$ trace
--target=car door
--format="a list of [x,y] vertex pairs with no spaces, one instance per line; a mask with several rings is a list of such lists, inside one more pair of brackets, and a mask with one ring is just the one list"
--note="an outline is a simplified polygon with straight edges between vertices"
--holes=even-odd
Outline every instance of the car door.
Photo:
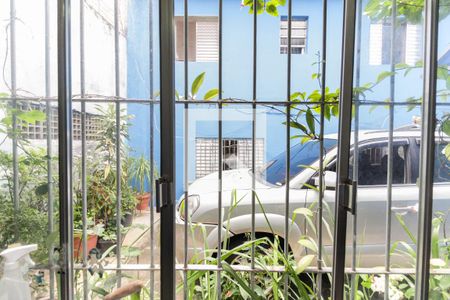
[[[441,216],[445,221],[441,226],[441,236],[443,236],[444,232],[450,232],[450,224],[448,216],[450,212],[450,162],[448,157],[446,156],[445,151],[446,146],[450,143],[450,139],[441,137],[436,140],[435,149],[434,175],[433,198],[433,207],[434,217]],[[415,154],[416,158],[414,162],[416,166],[413,170],[412,178],[413,182],[417,182],[419,175],[420,139],[413,139],[412,143],[416,146]],[[413,229],[417,232],[417,219],[415,219],[416,223]]]
[[[357,265],[361,267],[372,267],[384,264],[386,249],[386,218],[388,198],[387,179],[388,149],[388,143],[386,139],[362,142],[358,148],[358,165],[357,180],[358,184],[357,199],[356,245]],[[392,206],[398,208],[411,207],[417,203],[418,189],[411,181],[411,156],[409,144],[409,139],[395,139],[393,143],[393,165]],[[331,227],[334,222],[334,215],[335,191],[327,188],[324,192],[324,222]],[[347,241],[347,263],[351,262],[353,234],[353,218],[349,218]],[[405,234],[399,229],[400,223],[392,221],[392,239],[404,238]],[[326,251],[331,253],[331,238],[325,225],[324,240]],[[307,202],[317,201],[318,195],[316,191],[308,190]],[[330,171],[335,171],[335,164],[333,161],[326,169]],[[354,149],[352,152],[350,168],[353,174]]]
[[[388,213],[388,172],[389,150],[387,140],[380,140],[363,144],[359,148],[358,170],[357,213],[356,231],[357,235],[357,264],[362,267],[384,266],[387,253],[386,247],[389,233],[391,246],[395,241],[407,241],[408,237],[407,233],[402,226],[414,227],[417,222],[417,211],[416,207],[418,196],[418,189],[411,177],[411,168],[413,161],[412,151],[409,139],[394,139],[392,147],[392,168],[391,211]],[[390,229],[387,218],[390,213],[391,222]],[[403,218],[398,220],[397,215]]]

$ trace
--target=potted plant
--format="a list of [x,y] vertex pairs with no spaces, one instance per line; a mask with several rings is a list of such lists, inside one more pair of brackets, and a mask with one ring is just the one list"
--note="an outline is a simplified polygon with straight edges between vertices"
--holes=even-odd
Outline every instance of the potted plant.
[[[101,253],[105,253],[108,249],[116,245],[117,236],[116,235],[116,231],[115,227],[108,227],[110,228],[106,228],[100,239],[98,239],[97,243],[97,247],[100,251]],[[115,250],[112,251],[115,252]]]
[[[103,234],[104,230],[104,224],[95,224],[91,217],[86,220],[87,229],[86,234],[87,232],[87,253],[89,253],[92,249],[96,247],[98,239]],[[79,220],[74,222],[74,237],[73,244],[74,258],[77,260],[81,258],[83,252],[82,229],[82,222],[83,221]]]
[[138,194],[136,197],[138,201],[136,209],[141,211],[144,210],[148,210],[149,204],[151,198],[151,194],[145,190],[145,184],[150,181],[150,177],[151,167],[149,161],[142,155],[137,158],[133,159],[132,166],[131,178],[135,181]]
[[132,164],[133,160],[130,158],[126,158],[122,168],[122,184],[121,201],[122,207],[121,224],[125,227],[131,226],[133,219],[135,209],[138,203],[137,196],[136,198],[136,193],[130,184],[130,180],[129,179],[130,175],[130,171]]

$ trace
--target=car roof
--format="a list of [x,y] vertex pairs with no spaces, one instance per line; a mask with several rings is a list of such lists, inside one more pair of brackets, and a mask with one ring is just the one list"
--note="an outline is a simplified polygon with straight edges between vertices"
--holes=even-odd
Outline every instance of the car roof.
[[[411,124],[413,125],[409,125],[403,126],[393,130],[393,138],[421,138],[421,130],[420,125]],[[358,138],[359,142],[361,142],[376,139],[387,139],[389,136],[389,130],[358,130]],[[329,139],[333,139],[338,140],[338,133],[328,134],[323,137]],[[448,137],[441,132],[436,131],[436,136],[441,136]],[[353,131],[351,134],[351,140],[354,141],[355,134]]]

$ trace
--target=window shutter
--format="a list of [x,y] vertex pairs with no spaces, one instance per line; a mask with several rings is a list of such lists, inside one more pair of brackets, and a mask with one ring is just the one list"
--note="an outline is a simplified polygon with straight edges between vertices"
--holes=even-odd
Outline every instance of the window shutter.
[[410,65],[414,65],[418,61],[421,59],[422,49],[422,41],[421,36],[422,30],[422,26],[420,25],[407,24],[406,40],[405,59],[405,63]]
[[374,24],[370,24],[369,45],[369,64],[372,65],[381,65],[382,61],[383,29],[383,25],[380,23],[372,23]]
[[211,61],[218,61],[218,47],[219,49],[218,40],[218,23],[214,21],[197,21],[196,26],[196,61],[202,61],[206,62]]
[[[185,44],[184,41],[184,17],[175,16],[175,31],[176,37],[175,41],[176,45],[176,60],[180,61],[184,61]],[[196,53],[196,24],[195,20],[188,20],[188,48],[189,46],[188,53],[189,61],[195,61]]]

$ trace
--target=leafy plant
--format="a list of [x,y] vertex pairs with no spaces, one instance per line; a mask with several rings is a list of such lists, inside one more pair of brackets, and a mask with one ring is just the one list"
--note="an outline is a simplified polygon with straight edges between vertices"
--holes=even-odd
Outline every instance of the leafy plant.
[[[206,76],[206,72],[202,72],[194,79],[191,86],[191,90],[187,98],[185,99],[190,100],[196,100],[198,96],[198,93],[202,86],[204,82]],[[209,101],[207,100],[212,100],[218,96],[219,92],[220,91],[216,88],[212,88],[205,93],[202,100]],[[186,98],[185,97],[176,92],[176,93],[177,100],[181,100]]]
[[248,7],[248,13],[253,15],[254,11],[254,6],[256,2],[256,4],[257,14],[261,14],[265,12],[270,15],[273,16],[277,16],[279,15],[278,8],[279,6],[283,6],[285,5],[287,1],[285,0],[255,0],[257,1],[251,0],[242,0],[241,5],[241,7]]
[[[442,237],[441,232],[444,227],[448,217],[448,212],[437,212],[432,221],[431,252],[430,267],[434,269],[448,268],[450,260],[450,239],[446,236],[445,231]],[[416,256],[417,242],[415,236],[407,226],[402,215],[397,212],[396,218],[404,231],[410,237],[410,241],[396,241],[393,245],[390,251],[391,255],[400,255],[409,261],[413,268],[416,263]],[[449,276],[441,275],[430,275],[430,299],[448,299],[450,296],[450,280]],[[405,299],[413,299],[415,291],[415,276],[410,276],[402,275],[401,278],[395,278],[396,282],[395,286],[403,295]]]
[[[142,195],[145,193],[145,184],[150,182],[151,172],[152,172],[150,163],[142,153],[139,157],[131,159],[131,169],[130,178],[136,180],[138,193]],[[159,175],[154,167],[154,179]]]
[[4,249],[11,245],[16,243],[27,244],[38,244],[38,250],[32,253],[31,255],[36,262],[44,263],[48,257],[48,252],[46,240],[48,223],[47,217],[47,213],[35,208],[29,206],[25,203],[21,203],[21,204],[16,212],[12,203],[12,202],[0,196],[0,249]]

